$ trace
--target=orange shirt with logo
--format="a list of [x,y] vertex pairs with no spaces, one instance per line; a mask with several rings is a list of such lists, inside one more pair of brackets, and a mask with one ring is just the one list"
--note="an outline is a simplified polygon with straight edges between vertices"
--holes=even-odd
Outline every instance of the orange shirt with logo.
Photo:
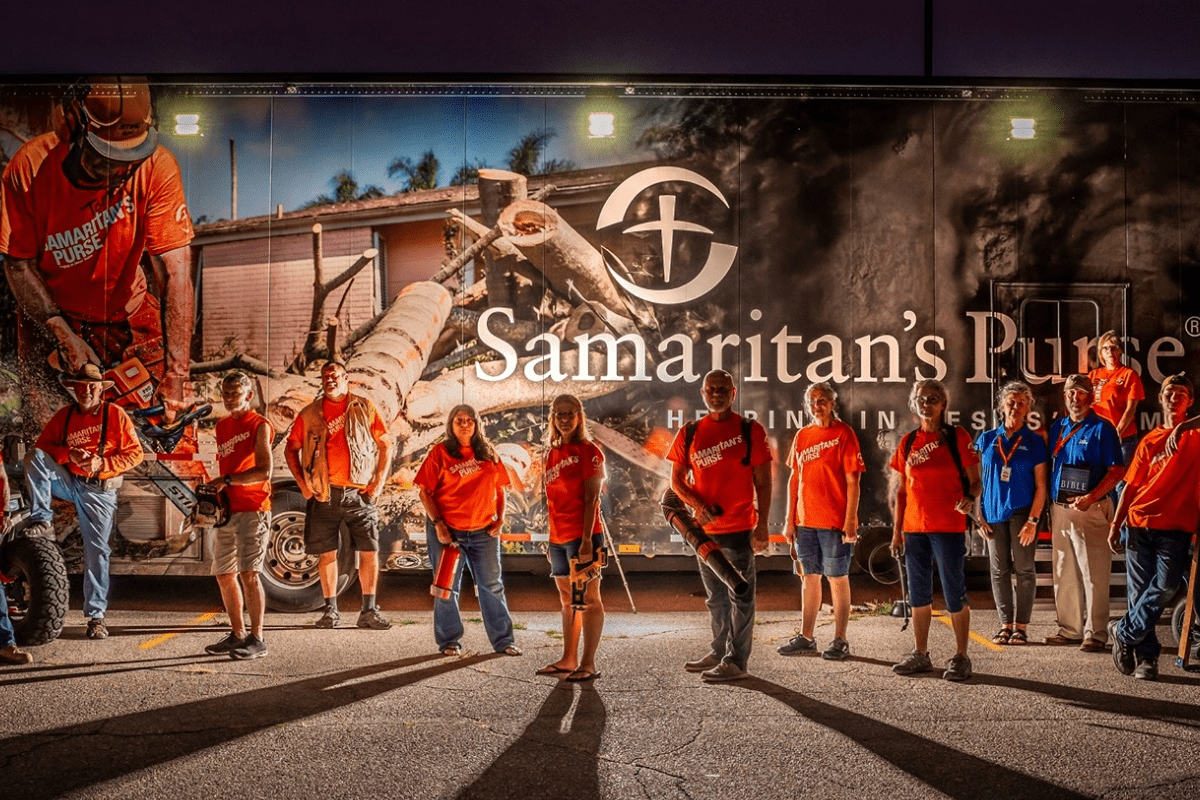
[[[599,474],[602,480],[606,477],[603,452],[592,442],[573,442],[550,448],[543,473],[546,491],[550,531],[549,541],[558,545],[582,538],[585,516],[584,495],[584,485],[587,480]],[[598,511],[592,533],[600,533],[603,529]]]
[[[348,393],[341,402],[334,402],[326,398],[321,399],[321,414],[327,425],[326,452],[330,485],[340,487],[364,488],[365,484],[353,484],[350,479],[350,455],[345,432],[345,417],[350,398]],[[370,432],[377,442],[387,436],[387,429],[374,404],[364,398],[370,413]],[[298,416],[288,437],[290,443],[299,448],[304,440],[303,416]]]
[[789,523],[794,526],[824,529],[841,529],[845,523],[847,508],[846,475],[866,471],[857,437],[852,428],[843,421],[834,419],[828,429],[812,423],[797,431],[789,457],[788,466],[799,480],[798,492],[789,498]]
[[[937,432],[930,433],[919,429],[903,436],[889,464],[890,468],[898,473],[905,482],[906,500],[902,529],[907,533],[959,533],[966,531],[966,517],[954,508],[963,495],[959,473],[948,447]],[[959,453],[964,468],[981,463],[973,444],[970,435],[962,427],[954,426]],[[910,436],[916,436],[906,460],[903,454],[904,442]]]
[[432,497],[447,526],[458,531],[474,531],[489,527],[498,520],[497,493],[510,483],[507,471],[499,461],[494,462],[477,460],[471,447],[461,447],[462,458],[456,459],[450,454],[444,442],[439,442],[430,451],[417,473],[413,484],[423,489]]
[[[1143,386],[1137,373],[1128,366],[1120,365],[1113,369],[1102,367],[1089,371],[1088,376],[1093,386],[1094,397],[1092,409],[1116,428],[1128,404],[1131,400],[1136,402],[1145,398]],[[1117,431],[1123,440],[1137,433],[1136,420],[1132,417],[1125,429]]]
[[[248,410],[239,417],[231,416],[221,419],[216,426],[218,468],[221,475],[230,475],[255,468],[255,443],[259,426],[266,425],[268,440],[274,435],[269,422],[254,410]],[[234,484],[223,488],[229,500],[230,512],[270,511],[271,484],[269,479],[255,484]]]
[[1178,451],[1168,458],[1165,454],[1165,444],[1173,428],[1159,426],[1145,435],[1131,460],[1124,478],[1127,484],[1125,491],[1134,491],[1128,513],[1128,521],[1131,526],[1163,530],[1181,530],[1194,533],[1200,523],[1200,431],[1187,431],[1180,438]]
[[[757,524],[759,511],[755,507],[753,467],[769,463],[772,457],[765,430],[756,420],[751,423],[752,442],[749,466],[742,463],[746,455],[746,446],[742,434],[741,416],[732,412],[725,421],[714,421],[709,414],[699,420],[687,459],[690,468],[691,482],[699,496],[710,506],[719,505],[724,513],[703,528],[710,535],[752,530]],[[675,438],[666,458],[677,465],[685,463],[685,429],[681,429]]]
[[[83,477],[106,479],[118,476],[141,463],[145,456],[132,422],[126,413],[114,403],[106,402],[94,413],[85,413],[72,403],[56,411],[39,436],[35,446],[63,465],[73,474]],[[69,448],[79,448],[101,456],[103,464],[97,476],[79,469],[69,458]],[[104,433],[104,449],[100,454],[101,433]],[[107,431],[101,413],[108,413]]]
[[21,147],[5,169],[0,186],[0,251],[14,258],[36,260],[42,278],[56,305],[70,318],[94,322],[123,320],[142,304],[148,285],[139,263],[144,251],[156,255],[187,245],[194,236],[178,166],[169,151],[159,146],[128,180],[112,191],[76,189],[67,179],[61,166],[70,149],[52,133],[37,137]]

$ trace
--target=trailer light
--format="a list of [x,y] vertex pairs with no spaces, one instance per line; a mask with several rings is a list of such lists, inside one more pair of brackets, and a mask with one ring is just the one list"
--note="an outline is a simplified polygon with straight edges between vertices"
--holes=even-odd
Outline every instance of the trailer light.
[[588,132],[589,138],[610,138],[615,135],[614,128],[614,115],[610,112],[591,112],[588,118]]
[[174,133],[177,135],[197,135],[200,131],[199,122],[200,118],[200,114],[177,114],[175,117],[175,124]]
[[1036,120],[1032,118],[1013,118],[1011,121],[1011,137],[1015,139],[1031,139],[1035,138],[1035,128]]

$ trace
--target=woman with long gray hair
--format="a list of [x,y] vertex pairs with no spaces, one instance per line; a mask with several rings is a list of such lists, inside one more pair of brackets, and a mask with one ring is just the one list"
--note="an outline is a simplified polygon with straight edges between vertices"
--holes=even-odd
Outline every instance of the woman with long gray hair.
[[1043,436],[1026,425],[1033,399],[1029,385],[1019,381],[1011,381],[1002,386],[998,394],[998,409],[1002,422],[997,428],[981,433],[975,441],[980,454],[982,483],[980,528],[988,540],[991,582],[1000,625],[992,641],[1004,645],[1025,645],[1028,641],[1027,629],[1036,592],[1036,572],[1034,556],[1036,547],[1037,523],[1047,500],[1048,448]]

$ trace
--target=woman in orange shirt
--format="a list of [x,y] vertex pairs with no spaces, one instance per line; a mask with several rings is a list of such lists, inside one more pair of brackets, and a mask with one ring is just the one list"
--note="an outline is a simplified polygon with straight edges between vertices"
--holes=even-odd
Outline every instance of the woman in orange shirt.
[[[565,394],[554,399],[548,435],[548,449],[543,474],[549,514],[550,538],[548,557],[560,597],[563,625],[563,655],[559,660],[537,670],[537,674],[564,677],[569,681],[584,681],[599,677],[595,662],[595,654],[602,635],[605,613],[601,597],[599,576],[587,583],[583,597],[585,609],[572,608],[572,587],[570,579],[570,560],[576,558],[585,565],[595,559],[603,542],[599,505],[600,492],[606,477],[603,454],[590,438],[582,405],[576,396]],[[581,632],[583,641],[582,655],[578,652]]]
[[443,548],[453,545],[461,548],[462,558],[453,577],[451,598],[434,598],[434,632],[437,645],[443,655],[456,656],[462,653],[461,639],[464,630],[458,604],[463,562],[468,566],[477,587],[482,619],[494,651],[512,656],[523,654],[514,641],[513,627],[501,575],[499,535],[504,525],[505,487],[509,482],[507,474],[490,442],[486,439],[478,413],[470,405],[458,405],[448,415],[445,439],[432,447],[414,480],[428,516],[427,539],[430,560],[436,570]]
[[1097,352],[1100,366],[1087,373],[1094,390],[1093,410],[1115,427],[1121,439],[1125,463],[1129,463],[1137,444],[1136,410],[1139,401],[1145,398],[1144,388],[1137,373],[1131,368],[1121,363],[1122,351],[1116,332],[1111,330],[1101,334],[1097,342]]

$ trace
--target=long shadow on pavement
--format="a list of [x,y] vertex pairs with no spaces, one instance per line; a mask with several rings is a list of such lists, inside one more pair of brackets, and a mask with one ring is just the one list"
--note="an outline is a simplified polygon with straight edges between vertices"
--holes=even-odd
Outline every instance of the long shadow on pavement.
[[738,686],[758,691],[790,707],[806,718],[844,735],[935,790],[960,800],[977,800],[981,797],[1026,798],[1033,800],[1045,800],[1088,797],[1060,786],[993,763],[864,715],[819,701],[774,683],[753,677],[739,682]]
[[0,771],[4,776],[5,796],[39,800],[93,785],[217,746],[268,728],[326,712],[434,677],[502,656],[490,652],[367,681],[361,679],[443,658],[435,653],[330,673],[286,684],[195,701],[7,738],[0,741]]
[[560,681],[520,737],[473,782],[460,792],[458,800],[501,800],[508,797],[532,800],[545,799],[597,800],[601,797],[598,768],[598,755],[606,721],[606,709],[591,682],[576,685]]
[[[83,662],[77,663],[47,664],[24,668],[5,679],[0,679],[0,687],[34,683],[93,677],[98,676],[157,669],[202,665],[208,663],[226,663],[230,660],[228,656],[201,654],[186,654],[188,655],[115,662]],[[100,667],[114,667],[111,669],[96,669]]]
[[1191,728],[1200,728],[1200,705],[1134,697],[1117,693],[1100,691],[1009,676],[975,673],[972,683],[1010,688],[1054,697],[1086,709],[1130,716],[1136,719],[1150,719],[1182,725]]

